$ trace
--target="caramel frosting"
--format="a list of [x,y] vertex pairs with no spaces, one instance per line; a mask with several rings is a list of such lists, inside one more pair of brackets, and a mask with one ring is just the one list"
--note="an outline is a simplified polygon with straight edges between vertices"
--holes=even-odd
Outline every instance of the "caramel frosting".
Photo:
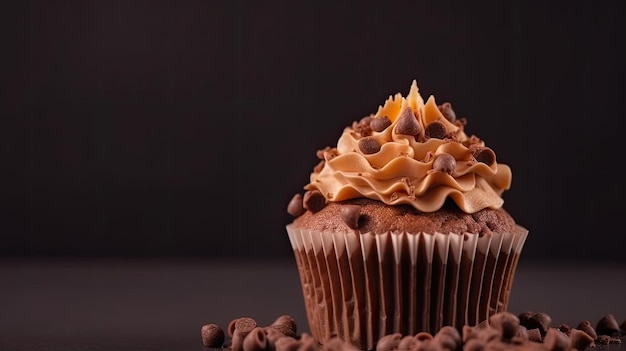
[[434,212],[442,207],[447,198],[452,199],[465,213],[474,213],[485,208],[497,209],[503,205],[502,193],[510,187],[512,175],[508,165],[497,163],[495,154],[479,137],[465,135],[466,119],[457,119],[449,102],[438,106],[432,94],[425,103],[419,92],[417,84],[414,79],[409,92],[405,98],[400,93],[389,97],[376,113],[366,117],[345,128],[335,147],[328,147],[317,152],[321,162],[310,175],[310,183],[303,188],[309,193],[317,194],[319,203],[320,194],[330,203],[361,197],[377,200],[389,205],[407,204],[422,212]]

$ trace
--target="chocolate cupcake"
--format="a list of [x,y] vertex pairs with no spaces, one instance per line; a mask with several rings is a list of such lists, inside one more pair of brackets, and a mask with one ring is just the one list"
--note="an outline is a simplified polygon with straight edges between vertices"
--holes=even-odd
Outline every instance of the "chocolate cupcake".
[[465,134],[466,119],[458,119],[449,103],[438,105],[432,95],[425,104],[414,81],[408,95],[392,95],[376,112],[345,128],[335,147],[327,147],[316,154],[320,159],[302,193],[296,194],[288,205],[288,211],[295,219],[286,227],[299,270],[307,316],[312,335],[322,344],[336,335],[360,349],[371,350],[382,336],[395,333],[411,335],[421,332],[435,333],[444,326],[460,327],[480,323],[496,313],[506,311],[516,267],[528,232],[503,207],[502,193],[511,186],[511,168],[497,162],[495,153],[480,138]]

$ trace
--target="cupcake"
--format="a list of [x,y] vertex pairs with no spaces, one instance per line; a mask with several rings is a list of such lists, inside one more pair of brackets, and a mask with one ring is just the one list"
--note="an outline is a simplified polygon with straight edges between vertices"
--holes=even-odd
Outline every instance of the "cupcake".
[[510,188],[512,176],[510,166],[497,162],[495,152],[476,136],[466,134],[466,119],[457,117],[450,103],[437,104],[431,95],[425,103],[414,80],[406,97],[399,93],[389,97],[377,111],[345,128],[336,145],[318,151],[319,164],[312,171],[309,183],[288,202],[287,210],[294,218],[286,227],[298,268],[310,332],[322,344],[337,336],[363,350],[372,350],[381,336],[396,333],[407,335],[423,332],[435,333],[444,326],[476,325],[496,313],[506,311],[517,264],[528,232],[503,207],[502,193]]

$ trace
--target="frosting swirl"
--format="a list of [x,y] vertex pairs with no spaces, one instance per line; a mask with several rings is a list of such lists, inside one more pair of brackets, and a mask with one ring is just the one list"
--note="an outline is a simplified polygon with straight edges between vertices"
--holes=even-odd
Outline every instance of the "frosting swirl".
[[328,147],[317,152],[321,162],[310,175],[310,183],[303,188],[309,192],[320,192],[327,201],[341,201],[359,197],[364,197],[381,201],[389,205],[407,204],[423,212],[434,212],[442,207],[447,198],[452,199],[465,213],[473,213],[486,208],[498,209],[503,205],[502,192],[510,188],[512,174],[508,165],[496,163],[495,153],[474,135],[468,137],[464,131],[465,119],[457,119],[449,103],[437,105],[433,95],[424,103],[414,79],[409,92],[405,98],[400,93],[389,97],[376,113],[366,117],[345,128],[334,148]]

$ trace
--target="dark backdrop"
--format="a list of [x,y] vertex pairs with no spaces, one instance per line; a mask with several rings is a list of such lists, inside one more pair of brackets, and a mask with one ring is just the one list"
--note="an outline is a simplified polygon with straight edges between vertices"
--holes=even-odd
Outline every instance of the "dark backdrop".
[[451,101],[458,114],[468,118],[467,132],[479,135],[513,171],[513,188],[504,193],[505,207],[531,232],[525,250],[525,259],[624,259],[624,142],[624,36],[619,33],[624,14],[618,1],[525,2],[520,0],[496,2],[440,1],[321,2],[317,1],[232,1],[24,1],[2,6],[0,126],[0,256],[229,256],[290,257],[291,253],[284,227],[290,220],[285,207],[294,192],[301,192],[317,159],[314,151],[335,143],[344,126],[377,109],[391,93],[407,93],[414,78],[425,96],[434,94],[438,102]]

